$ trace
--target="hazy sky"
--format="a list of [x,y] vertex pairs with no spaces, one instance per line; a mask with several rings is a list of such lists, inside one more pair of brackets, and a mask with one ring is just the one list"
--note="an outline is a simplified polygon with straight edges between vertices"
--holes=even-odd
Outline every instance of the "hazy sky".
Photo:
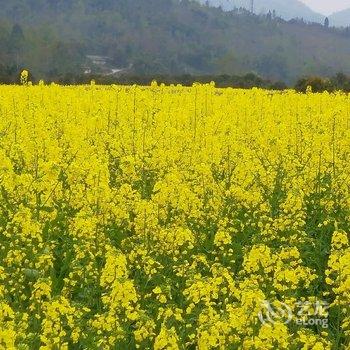
[[303,2],[313,9],[317,11],[326,15],[328,15],[334,12],[342,10],[348,8],[350,8],[350,0],[300,0]]

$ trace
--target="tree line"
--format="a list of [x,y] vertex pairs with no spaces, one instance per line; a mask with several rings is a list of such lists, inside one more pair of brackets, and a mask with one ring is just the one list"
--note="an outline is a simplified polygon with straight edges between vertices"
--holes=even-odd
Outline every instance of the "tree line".
[[[195,83],[202,83],[202,84],[214,82],[217,87],[222,88],[230,87],[235,88],[249,89],[255,87],[271,90],[283,90],[291,88],[304,93],[310,88],[314,92],[329,92],[342,91],[350,94],[350,76],[340,72],[329,78],[317,76],[312,76],[299,78],[295,84],[287,84],[282,81],[274,81],[260,77],[256,74],[252,73],[241,75],[193,75],[189,74],[175,75],[146,75],[124,74],[117,76],[108,76],[96,74],[79,74],[77,75],[69,73],[60,75],[54,79],[48,79],[45,84],[56,83],[63,85],[73,85],[90,84],[93,80],[96,84],[107,85],[115,84],[122,85],[134,85],[134,84],[146,86],[150,85],[154,80],[165,85],[176,85],[191,86]],[[12,68],[6,68],[0,65],[0,84],[21,84],[21,75],[14,65]],[[38,84],[40,80],[30,73],[28,80],[34,84]]]

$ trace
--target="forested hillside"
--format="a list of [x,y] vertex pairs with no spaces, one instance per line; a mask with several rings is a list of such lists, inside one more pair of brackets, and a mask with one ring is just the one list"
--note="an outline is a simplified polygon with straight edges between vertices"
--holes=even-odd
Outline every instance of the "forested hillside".
[[90,64],[87,55],[101,55],[107,57],[115,67],[132,67],[133,73],[144,74],[243,74],[249,72],[255,72],[264,77],[290,82],[304,74],[334,74],[338,69],[350,74],[350,36],[346,30],[329,29],[317,24],[309,25],[301,21],[293,20],[288,22],[268,15],[256,16],[244,10],[224,12],[220,9],[203,6],[194,1],[162,0],[34,0],[0,0],[0,75],[4,77],[26,67],[38,78],[53,79],[59,75],[83,73],[83,68]]

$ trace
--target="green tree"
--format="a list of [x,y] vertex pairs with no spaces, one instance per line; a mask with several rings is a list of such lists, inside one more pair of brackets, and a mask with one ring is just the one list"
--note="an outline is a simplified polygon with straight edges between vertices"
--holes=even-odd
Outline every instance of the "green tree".
[[324,25],[327,29],[329,26],[329,21],[328,17],[326,17],[324,23]]

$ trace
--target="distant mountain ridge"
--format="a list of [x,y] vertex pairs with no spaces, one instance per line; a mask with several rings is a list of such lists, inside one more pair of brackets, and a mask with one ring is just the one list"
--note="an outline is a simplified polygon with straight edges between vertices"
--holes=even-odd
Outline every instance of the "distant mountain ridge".
[[[276,15],[288,20],[295,18],[302,18],[307,21],[321,23],[323,23],[325,16],[316,12],[311,9],[306,5],[300,1],[296,0],[254,0],[254,11],[256,14],[267,13],[270,11],[276,11]],[[197,0],[203,4],[208,4],[215,7],[220,7],[226,11],[232,10],[235,8],[244,8],[250,11],[251,4],[251,0]]]
[[331,26],[346,27],[350,26],[350,8],[335,13],[330,16],[329,15],[330,24]]

